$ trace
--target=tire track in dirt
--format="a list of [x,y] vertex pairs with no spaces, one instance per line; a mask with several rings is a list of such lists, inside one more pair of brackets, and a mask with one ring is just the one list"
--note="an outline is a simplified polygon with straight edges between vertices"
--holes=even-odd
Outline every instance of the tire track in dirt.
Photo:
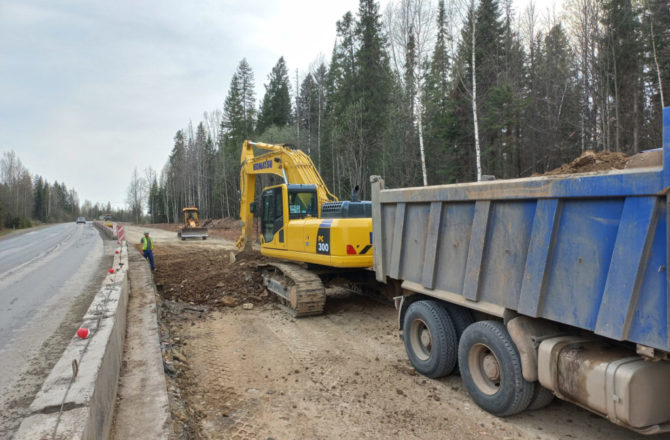
[[[196,393],[191,396],[191,403],[202,416],[200,428],[203,438],[220,438],[219,435],[224,434],[224,438],[244,440],[258,438],[258,428],[252,419],[257,403],[257,399],[243,395],[231,384],[237,381],[227,359],[231,356],[213,335],[217,328],[207,329],[196,327],[193,330],[193,337],[199,341],[196,353],[189,349],[192,368],[193,372],[199,383]],[[222,405],[212,405],[208,403],[213,398]]]

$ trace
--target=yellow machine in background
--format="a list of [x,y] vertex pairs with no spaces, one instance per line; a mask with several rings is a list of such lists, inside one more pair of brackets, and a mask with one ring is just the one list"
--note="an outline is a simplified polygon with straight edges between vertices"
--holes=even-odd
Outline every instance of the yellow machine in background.
[[198,216],[198,208],[194,207],[183,208],[183,225],[179,228],[177,233],[178,237],[184,240],[187,238],[202,238],[204,241],[208,236],[207,228],[200,226],[200,222]]
[[[364,201],[339,201],[327,188],[311,159],[303,152],[286,145],[276,145],[245,141],[242,148],[241,161],[241,207],[242,233],[237,242],[238,249],[251,247],[249,238],[253,232],[254,216],[260,217],[260,233],[261,253],[270,257],[321,266],[319,273],[329,273],[325,268],[367,268],[373,265],[371,203]],[[325,302],[325,289],[318,275],[300,265],[287,263],[272,263],[273,272],[264,278],[268,289],[283,298],[296,317],[322,313]],[[254,199],[256,176],[260,174],[273,174],[283,179],[284,183],[264,188],[257,203]],[[253,152],[255,148],[269,152],[256,156]]]

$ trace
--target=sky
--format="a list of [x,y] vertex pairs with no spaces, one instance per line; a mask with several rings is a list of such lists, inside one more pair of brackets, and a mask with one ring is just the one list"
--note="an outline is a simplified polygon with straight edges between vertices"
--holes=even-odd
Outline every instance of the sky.
[[[359,0],[201,0],[189,2],[174,0],[116,1],[74,0],[0,0],[0,154],[13,150],[32,175],[40,175],[50,182],[63,182],[78,193],[80,201],[111,203],[114,208],[124,208],[128,186],[134,167],[140,172],[149,167],[161,171],[173,146],[173,135],[192,121],[195,126],[203,119],[203,112],[222,108],[231,78],[240,60],[246,57],[255,75],[257,100],[261,100],[268,74],[281,55],[285,57],[292,78],[296,69],[305,73],[320,55],[328,62],[334,42],[336,22],[348,11],[357,12]],[[380,0],[382,11],[392,0]],[[528,0],[517,0],[521,8]]]

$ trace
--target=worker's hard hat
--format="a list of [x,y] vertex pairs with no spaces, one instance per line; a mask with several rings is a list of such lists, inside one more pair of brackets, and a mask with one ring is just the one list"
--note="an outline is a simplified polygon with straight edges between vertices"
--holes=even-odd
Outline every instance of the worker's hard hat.
[[150,232],[146,231],[145,230],[144,235],[149,235],[149,233]]

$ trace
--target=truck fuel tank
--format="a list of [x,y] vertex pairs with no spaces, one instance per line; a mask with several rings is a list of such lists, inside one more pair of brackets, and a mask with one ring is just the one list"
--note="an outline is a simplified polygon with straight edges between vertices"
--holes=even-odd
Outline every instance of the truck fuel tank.
[[558,396],[600,414],[613,422],[646,434],[670,431],[670,362],[645,359],[628,350],[615,346],[603,344],[601,340],[594,340],[570,336],[561,336],[544,340],[539,346],[538,359],[538,370],[539,382]]

